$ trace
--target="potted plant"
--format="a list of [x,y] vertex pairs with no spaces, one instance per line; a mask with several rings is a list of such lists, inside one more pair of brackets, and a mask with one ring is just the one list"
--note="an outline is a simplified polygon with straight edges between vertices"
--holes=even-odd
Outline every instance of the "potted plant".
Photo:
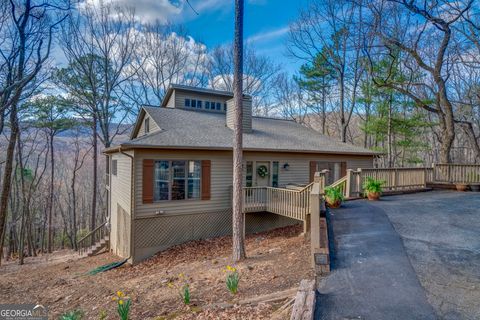
[[368,177],[364,183],[363,186],[364,193],[369,200],[379,200],[382,190],[382,186],[384,183],[384,181],[378,180]]
[[325,190],[325,200],[329,208],[336,208],[340,207],[342,202],[344,199],[344,197],[340,187],[326,187]]
[[468,187],[468,184],[464,183],[455,183],[456,190],[459,191],[467,191]]

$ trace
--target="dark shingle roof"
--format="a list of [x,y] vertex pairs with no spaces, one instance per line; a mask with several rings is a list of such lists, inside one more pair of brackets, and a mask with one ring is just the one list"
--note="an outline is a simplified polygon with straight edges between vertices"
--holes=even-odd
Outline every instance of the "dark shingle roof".
[[[153,107],[144,107],[144,109],[159,126],[161,130],[122,143],[121,147],[170,148],[193,149],[232,149],[233,131],[225,126],[225,114],[202,111],[197,111],[171,108]],[[245,150],[253,150],[328,153],[373,155],[378,153],[370,150],[337,141],[293,121],[258,117],[253,117],[252,122],[253,129],[251,133],[245,133],[243,143]]]

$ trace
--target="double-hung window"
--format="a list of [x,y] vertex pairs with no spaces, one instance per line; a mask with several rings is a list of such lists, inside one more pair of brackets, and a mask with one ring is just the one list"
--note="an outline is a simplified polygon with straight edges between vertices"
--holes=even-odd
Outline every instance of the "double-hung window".
[[169,200],[170,186],[170,161],[165,161],[156,161],[154,169],[154,198],[156,201],[165,200]]
[[201,193],[201,161],[189,160],[155,160],[154,195],[154,201],[169,200],[200,199]]

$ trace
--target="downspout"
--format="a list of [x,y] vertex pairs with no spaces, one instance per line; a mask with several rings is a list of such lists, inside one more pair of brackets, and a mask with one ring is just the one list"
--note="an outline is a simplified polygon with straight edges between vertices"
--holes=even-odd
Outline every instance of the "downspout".
[[131,162],[131,176],[130,207],[130,213],[131,217],[130,226],[130,254],[128,258],[126,259],[128,260],[133,257],[134,253],[133,251],[134,241],[133,237],[134,219],[133,220],[134,212],[134,183],[135,179],[134,168],[134,157],[124,152],[120,146],[118,150],[118,152],[130,158]]

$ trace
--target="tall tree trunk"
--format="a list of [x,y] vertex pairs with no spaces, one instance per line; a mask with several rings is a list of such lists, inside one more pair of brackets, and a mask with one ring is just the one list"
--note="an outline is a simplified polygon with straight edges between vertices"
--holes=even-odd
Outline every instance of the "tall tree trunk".
[[[97,123],[97,117],[94,112],[93,119],[93,146],[92,150],[93,154],[93,183],[92,192],[91,215],[91,224],[90,226],[91,230],[94,230],[96,225],[96,218],[97,196],[97,182],[98,152]],[[94,243],[94,239],[92,236],[92,246]]]
[[346,142],[347,131],[347,127],[345,117],[345,83],[344,76],[342,72],[340,72],[339,79],[340,109],[340,125],[341,135],[340,137],[342,142]]
[[17,139],[18,141],[18,151],[17,157],[18,155],[17,163],[19,164],[20,174],[21,189],[22,201],[22,211],[20,231],[19,240],[19,265],[24,265],[24,255],[25,235],[25,231],[28,218],[28,206],[26,196],[27,198],[26,192],[27,194],[25,183],[23,159],[22,150],[21,140],[19,135]]
[[392,143],[393,145],[392,136],[392,110],[393,98],[392,94],[389,95],[388,108],[387,131],[387,146],[388,166],[389,168],[393,167],[393,158]]
[[73,247],[76,252],[78,250],[77,245],[77,236],[76,238],[77,231],[77,227],[76,206],[76,193],[75,189],[76,179],[77,163],[75,163],[72,180],[71,182],[72,202],[72,216],[73,224],[72,231]]
[[49,192],[50,191],[48,203],[48,246],[47,244],[48,249],[48,253],[52,253],[53,247],[53,223],[52,218],[53,208],[54,186],[54,151],[53,138],[53,134],[50,133],[49,135],[50,151],[51,165],[50,188]]
[[233,153],[233,195],[232,199],[233,223],[233,260],[238,261],[246,257],[245,248],[245,222],[242,204],[242,187],[243,141],[242,142],[243,129],[242,125],[243,109],[242,103],[243,101],[243,26],[244,4],[244,0],[235,0],[235,23],[234,46],[234,99],[235,103],[234,124]]
[[[16,143],[19,131],[17,115],[17,103],[14,103],[11,108],[10,113],[10,117],[11,129],[7,148],[3,181],[1,197],[0,198],[0,232],[2,232],[0,238],[2,238],[6,223],[8,203],[10,194],[13,168],[13,160],[15,148]],[[1,264],[1,256],[0,258],[0,266]]]

